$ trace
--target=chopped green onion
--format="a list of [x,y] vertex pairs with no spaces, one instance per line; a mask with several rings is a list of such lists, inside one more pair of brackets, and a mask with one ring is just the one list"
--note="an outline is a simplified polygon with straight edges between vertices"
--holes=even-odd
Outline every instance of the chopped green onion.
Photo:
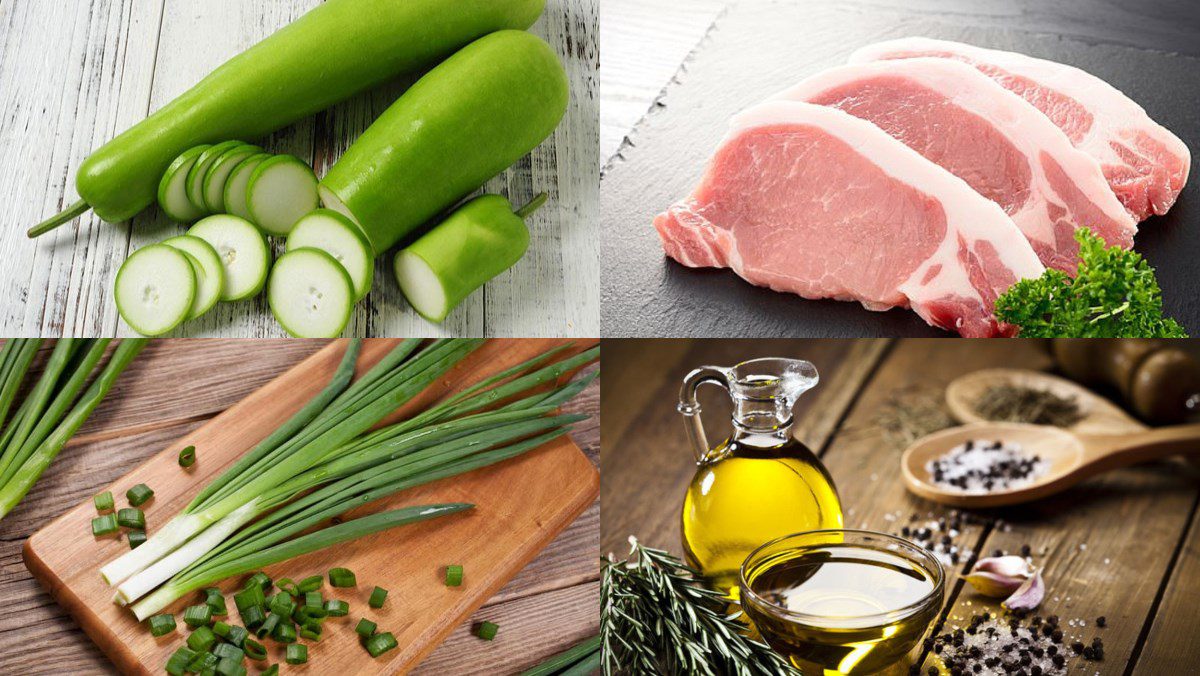
[[225,637],[228,642],[239,647],[243,647],[244,643],[249,635],[248,630],[241,626],[233,625],[230,629],[229,635]]
[[216,665],[218,661],[215,656],[208,652],[198,652],[189,663],[187,667],[188,672],[198,673],[204,669],[208,665]]
[[286,663],[294,665],[305,664],[308,660],[307,647],[300,644],[292,644],[287,646],[285,656]]
[[118,510],[116,519],[118,524],[123,527],[145,531],[145,518],[144,513],[141,509],[133,508],[125,508]]
[[173,614],[161,614],[149,618],[148,622],[151,634],[156,637],[160,637],[175,631],[176,627],[176,622]]
[[297,586],[297,593],[306,593],[315,591],[321,588],[324,580],[322,576],[318,575],[311,576],[300,581]]
[[361,618],[355,629],[356,633],[361,637],[368,638],[374,635],[377,627],[377,624],[365,618]]
[[386,589],[376,586],[372,592],[369,599],[369,606],[376,609],[380,608],[384,605],[388,592]]
[[196,451],[195,446],[189,445],[180,451],[178,457],[178,462],[181,467],[186,468],[190,467],[196,462]]
[[226,616],[228,613],[225,599],[221,591],[216,588],[210,587],[203,590],[206,597],[205,604],[211,608],[213,616]]
[[186,647],[181,647],[172,654],[166,665],[166,672],[172,676],[183,676],[187,671],[188,665],[195,656],[196,652]]
[[219,676],[245,676],[247,670],[241,663],[230,658],[223,658],[217,663],[216,672]]
[[311,591],[305,594],[305,601],[304,605],[308,608],[323,608],[323,599],[320,593],[315,591]]
[[240,663],[243,659],[245,654],[244,650],[228,643],[221,643],[212,649],[212,654],[219,658],[228,658],[233,659]]
[[262,588],[256,585],[245,588],[234,595],[235,604],[239,611],[243,612],[252,607],[265,605],[265,598]]
[[126,494],[127,499],[130,505],[134,507],[138,507],[151,499],[155,493],[145,483],[136,485],[128,490]]
[[289,578],[285,577],[275,582],[276,587],[293,595],[298,594],[297,586],[295,582]]
[[268,653],[266,647],[261,643],[253,639],[247,638],[243,646],[245,654],[250,660],[260,661],[266,659]]
[[265,670],[258,675],[261,676],[278,676],[279,672],[279,666],[276,664],[272,664]]
[[397,642],[392,633],[388,632],[372,635],[366,642],[366,648],[371,657],[376,658],[382,654],[397,647]]
[[308,640],[315,642],[321,639],[323,631],[322,625],[318,622],[314,621],[301,626],[299,630],[299,635]]
[[128,533],[127,537],[130,548],[133,549],[144,543],[147,539],[145,532],[141,530],[132,530]]
[[356,577],[354,573],[348,569],[344,568],[334,568],[329,571],[329,578],[331,586],[337,588],[347,588],[356,586]]
[[113,514],[107,514],[92,519],[91,524],[93,535],[97,537],[108,535],[118,532],[119,528],[117,517]]
[[446,586],[461,586],[463,579],[463,566],[459,565],[447,565],[445,573],[445,582]]
[[483,621],[477,625],[475,632],[479,638],[490,641],[494,639],[498,630],[498,625],[488,621]]
[[260,626],[265,620],[266,614],[262,606],[252,606],[240,612],[241,617],[247,628],[252,628]]
[[269,613],[266,618],[262,623],[255,631],[256,636],[260,639],[272,634],[283,618],[279,615],[275,613]]
[[218,620],[212,624],[212,628],[215,634],[221,638],[228,639],[232,631],[233,626],[223,621]]
[[212,611],[211,607],[205,604],[200,604],[187,607],[184,612],[183,618],[185,623],[191,627],[196,627],[210,625],[212,618]]
[[271,638],[277,642],[287,644],[296,642],[297,636],[297,632],[294,624],[289,620],[283,620],[271,631]]
[[291,616],[295,608],[295,603],[293,598],[288,592],[280,592],[272,597],[268,607],[270,611],[283,616]]
[[114,499],[110,490],[94,496],[94,505],[98,512],[102,512],[111,511],[114,507]]
[[273,585],[271,578],[264,573],[260,571],[251,576],[245,583],[244,588],[249,588],[253,585],[259,586],[264,594],[270,591]]
[[328,616],[335,617],[339,617],[348,615],[349,609],[349,605],[347,602],[340,600],[334,599],[326,602],[325,607]]
[[218,639],[212,629],[207,626],[198,626],[191,634],[187,640],[188,647],[194,650],[203,652],[208,650]]
[[323,606],[311,607],[306,605],[297,607],[293,615],[293,619],[300,623],[306,623],[312,620],[322,620],[328,615]]

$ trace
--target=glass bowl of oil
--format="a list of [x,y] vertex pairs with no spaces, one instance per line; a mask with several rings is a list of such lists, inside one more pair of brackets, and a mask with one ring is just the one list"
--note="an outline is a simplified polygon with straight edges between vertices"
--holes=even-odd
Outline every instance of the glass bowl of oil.
[[922,638],[941,609],[946,575],[938,559],[920,546],[899,537],[869,531],[840,529],[803,532],[775,539],[752,551],[740,569],[741,606],[765,641],[805,674],[846,675],[872,674],[902,660]]

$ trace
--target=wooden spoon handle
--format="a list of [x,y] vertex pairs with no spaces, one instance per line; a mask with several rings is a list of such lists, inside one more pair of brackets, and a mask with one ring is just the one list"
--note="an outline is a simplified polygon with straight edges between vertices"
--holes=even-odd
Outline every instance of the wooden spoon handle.
[[1092,464],[1097,472],[1178,455],[1200,455],[1200,423],[1159,428],[1127,435],[1080,437],[1084,441],[1085,462]]

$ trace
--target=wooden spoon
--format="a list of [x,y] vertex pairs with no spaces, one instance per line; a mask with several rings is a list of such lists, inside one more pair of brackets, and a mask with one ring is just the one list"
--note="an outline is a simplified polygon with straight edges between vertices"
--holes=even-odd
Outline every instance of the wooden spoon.
[[1043,372],[1023,369],[994,368],[975,371],[959,377],[947,386],[945,398],[948,410],[954,418],[963,423],[979,423],[992,422],[978,415],[974,405],[989,388],[1003,385],[1048,391],[1062,397],[1073,398],[1079,406],[1082,417],[1078,422],[1065,429],[1082,434],[1127,434],[1146,430],[1147,426],[1135,419],[1111,401],[1072,381]]
[[[907,488],[917,495],[943,504],[967,508],[985,508],[1012,505],[1040,499],[1067,489],[1090,477],[1110,470],[1180,454],[1200,455],[1200,424],[1166,427],[1123,434],[1083,434],[1054,427],[1014,423],[977,423],[944,430],[918,439],[902,455],[902,469]],[[1015,444],[1031,455],[1037,455],[1050,464],[1048,470],[1034,481],[1014,489],[984,493],[970,493],[944,488],[934,484],[925,466],[930,462],[969,440]]]

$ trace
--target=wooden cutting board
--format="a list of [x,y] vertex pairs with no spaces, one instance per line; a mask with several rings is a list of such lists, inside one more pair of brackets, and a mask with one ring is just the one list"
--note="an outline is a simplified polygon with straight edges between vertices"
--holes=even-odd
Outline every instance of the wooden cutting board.
[[[569,438],[563,437],[541,448],[501,464],[408,491],[350,512],[347,518],[404,506],[446,502],[471,502],[476,510],[394,529],[266,568],[273,579],[324,574],[334,566],[348,567],[357,574],[358,588],[333,590],[326,581],[322,594],[350,602],[350,616],[327,620],[322,640],[309,648],[308,674],[391,674],[410,670],[458,625],[505,584],[598,496],[599,473]],[[126,506],[125,492],[133,485],[146,482],[156,493],[144,507],[150,534],[186,505],[200,488],[297,410],[329,381],[346,346],[339,340],[305,360],[109,486],[119,507]],[[29,538],[23,550],[27,567],[56,600],[65,607],[121,671],[128,674],[158,674],[187,635],[180,616],[177,633],[156,639],[126,610],[111,603],[112,591],[99,577],[98,566],[129,550],[125,538],[92,538],[89,521],[97,514],[90,500],[72,509]],[[530,358],[563,340],[491,340],[388,419],[400,419],[467,385]],[[361,616],[376,622],[381,630],[395,633],[399,648],[374,661],[359,644],[353,628]],[[399,341],[376,339],[365,342],[357,364],[360,375]],[[464,565],[464,584],[456,589],[443,585],[444,565]],[[189,444],[197,448],[197,463],[187,471],[177,465],[178,451]],[[221,584],[233,621],[240,621],[231,596],[242,582],[236,577]],[[384,607],[375,611],[366,602],[375,585],[390,590]],[[167,610],[176,614],[200,601],[199,594],[186,596]],[[270,663],[283,663],[282,648],[268,641]],[[480,640],[480,651],[490,646]]]

